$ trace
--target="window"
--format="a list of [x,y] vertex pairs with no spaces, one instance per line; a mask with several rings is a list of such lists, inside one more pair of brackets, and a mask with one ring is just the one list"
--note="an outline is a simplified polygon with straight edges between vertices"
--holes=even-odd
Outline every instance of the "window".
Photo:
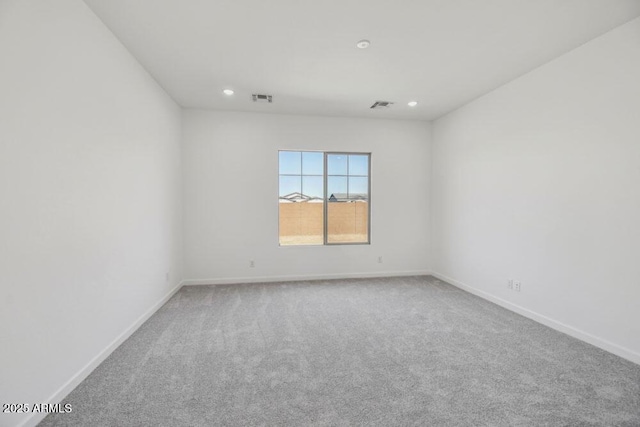
[[364,244],[370,243],[370,153],[351,153],[300,151],[279,151],[279,242],[280,246],[303,245]]

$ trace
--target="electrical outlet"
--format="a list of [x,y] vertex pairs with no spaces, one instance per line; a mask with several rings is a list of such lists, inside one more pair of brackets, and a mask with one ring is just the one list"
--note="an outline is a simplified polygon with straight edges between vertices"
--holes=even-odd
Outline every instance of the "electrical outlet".
[[168,282],[169,282],[170,277],[170,273],[168,272],[166,272],[165,275],[165,281]]
[[514,282],[513,279],[509,279],[507,283],[507,287],[508,289],[513,290],[513,286]]
[[255,262],[254,260],[250,260],[249,266],[250,268],[254,268],[255,266]]
[[521,282],[519,281],[514,281],[513,286],[513,287],[516,292],[520,292],[521,290]]
[[378,258],[378,263],[383,263],[383,258],[384,257],[380,256]]

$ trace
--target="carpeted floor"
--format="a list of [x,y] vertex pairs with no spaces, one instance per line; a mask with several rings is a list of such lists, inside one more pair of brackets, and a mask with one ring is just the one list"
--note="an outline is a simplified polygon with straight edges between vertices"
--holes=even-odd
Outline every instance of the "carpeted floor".
[[395,425],[452,426],[640,426],[640,366],[538,324],[431,277],[413,277],[191,287],[184,287],[63,401],[74,405],[71,413],[49,415],[40,426],[304,426]]

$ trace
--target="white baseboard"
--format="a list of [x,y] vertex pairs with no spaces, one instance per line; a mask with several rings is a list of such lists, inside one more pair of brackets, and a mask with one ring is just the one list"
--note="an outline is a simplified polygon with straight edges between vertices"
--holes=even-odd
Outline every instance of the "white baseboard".
[[444,275],[436,272],[431,272],[431,275],[439,279],[509,310],[556,330],[600,348],[637,364],[640,364],[640,354],[626,348],[563,323],[518,305],[505,300]]
[[[61,403],[66,396],[76,387],[118,347],[128,338],[147,320],[177,292],[180,290],[185,282],[181,282],[136,320],[133,324],[124,331],[109,344],[53,394],[46,402],[53,404]],[[34,427],[48,415],[47,413],[34,413],[17,425],[20,427]]]
[[411,271],[389,271],[377,272],[355,273],[316,274],[310,275],[296,275],[274,276],[262,276],[231,278],[190,279],[183,280],[184,286],[199,285],[215,285],[230,284],[253,283],[288,281],[313,280],[345,279],[352,278],[366,278],[387,277],[410,276],[429,275],[432,273],[428,270],[415,270]]

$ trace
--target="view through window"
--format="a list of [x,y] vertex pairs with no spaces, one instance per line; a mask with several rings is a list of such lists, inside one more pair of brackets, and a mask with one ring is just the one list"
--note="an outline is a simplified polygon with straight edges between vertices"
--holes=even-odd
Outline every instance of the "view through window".
[[279,245],[366,244],[370,242],[370,153],[345,153],[305,151],[279,151]]

